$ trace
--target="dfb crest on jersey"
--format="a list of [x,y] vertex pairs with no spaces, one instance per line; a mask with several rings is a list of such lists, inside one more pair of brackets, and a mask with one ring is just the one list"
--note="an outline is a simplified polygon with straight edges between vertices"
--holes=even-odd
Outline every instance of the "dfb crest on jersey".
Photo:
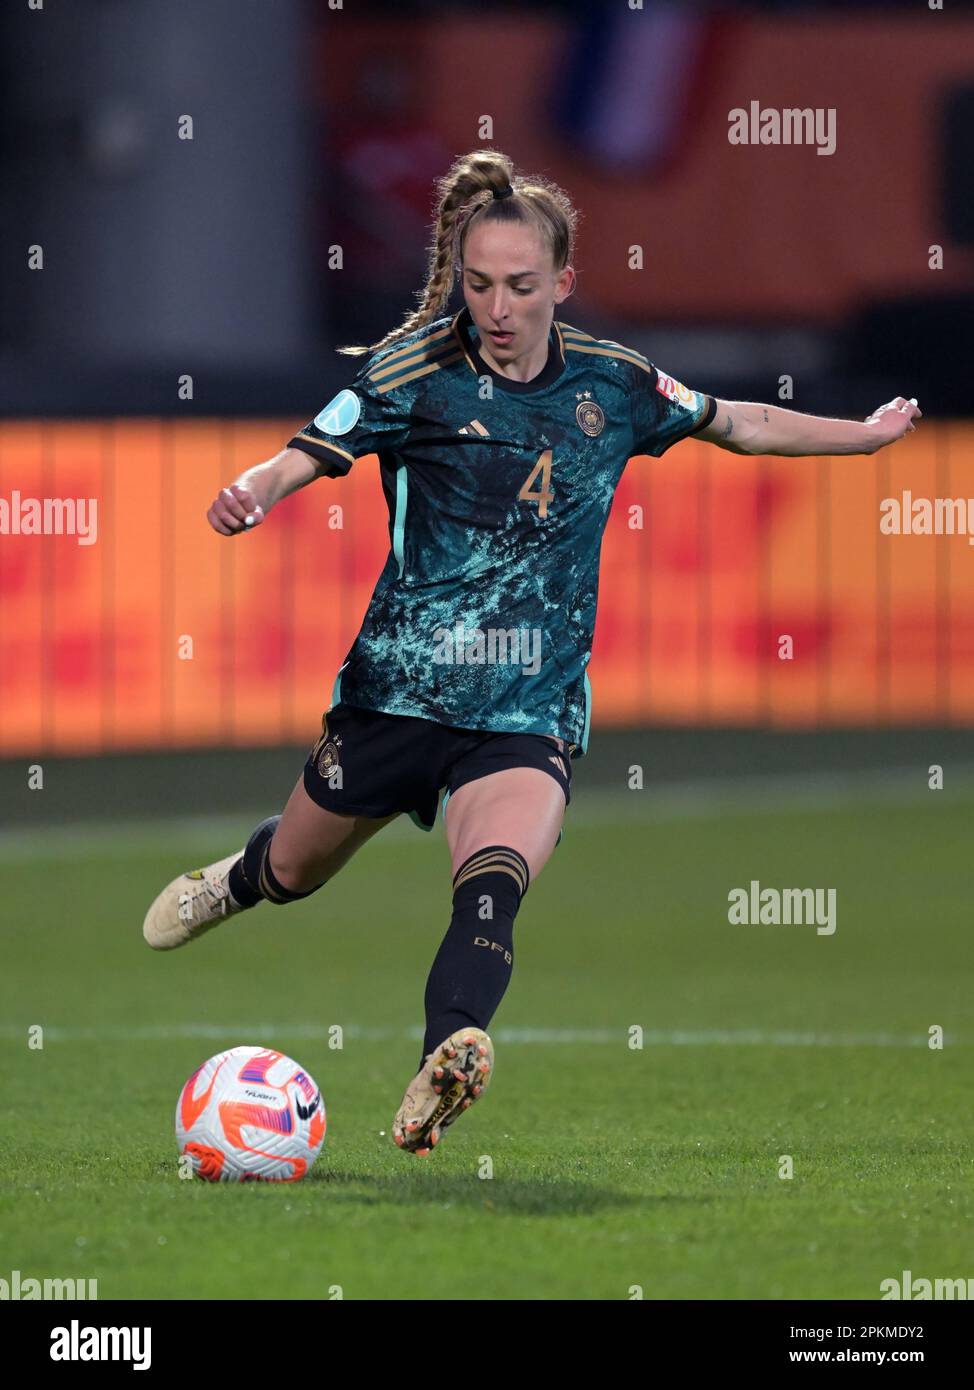
[[[585,398],[580,400],[576,408],[576,419],[583,432],[590,437],[595,437],[601,433],[605,425],[605,416],[601,407],[592,400]],[[586,398],[589,393],[585,393]]]
[[318,414],[314,420],[314,426],[322,432],[330,435],[339,436],[346,434],[354,428],[361,414],[361,402],[354,392],[346,388],[339,392]]

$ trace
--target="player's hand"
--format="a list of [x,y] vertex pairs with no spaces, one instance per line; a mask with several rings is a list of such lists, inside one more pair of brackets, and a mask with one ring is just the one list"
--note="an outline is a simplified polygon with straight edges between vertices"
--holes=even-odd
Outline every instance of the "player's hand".
[[233,535],[256,528],[264,519],[266,515],[251,491],[233,483],[229,488],[223,488],[208,510],[207,519],[212,527],[222,535]]
[[916,426],[912,423],[913,419],[922,417],[922,412],[919,408],[916,399],[897,398],[880,407],[866,419],[865,424],[875,442],[873,448],[878,449],[901,438],[906,432],[915,432]]

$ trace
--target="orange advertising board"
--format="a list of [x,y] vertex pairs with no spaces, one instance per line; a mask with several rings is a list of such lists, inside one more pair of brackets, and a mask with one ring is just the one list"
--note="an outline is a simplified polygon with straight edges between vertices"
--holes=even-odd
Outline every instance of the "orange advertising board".
[[[388,549],[387,517],[374,458],[360,460],[345,480],[320,480],[282,502],[258,531],[230,540],[211,531],[204,514],[216,491],[252,463],[276,453],[297,422],[7,422],[0,431],[0,754],[72,753],[217,744],[250,745],[313,741],[339,665],[354,638]],[[965,534],[923,534],[922,507],[909,535],[881,531],[883,500],[964,499],[974,533],[974,424],[925,421],[917,435],[873,457],[814,459],[750,458],[689,439],[658,459],[631,459],[618,490],[603,543],[599,611],[591,666],[593,727],[644,723],[758,724],[803,727],[896,722],[974,723],[974,548]]]

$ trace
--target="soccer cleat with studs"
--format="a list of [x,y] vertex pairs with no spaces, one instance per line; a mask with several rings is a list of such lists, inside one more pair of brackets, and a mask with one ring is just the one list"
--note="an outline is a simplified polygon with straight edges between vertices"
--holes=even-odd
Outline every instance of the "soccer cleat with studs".
[[181,875],[172,881],[155,899],[144,920],[143,933],[146,942],[155,950],[174,949],[196,939],[232,915],[242,910],[230,895],[227,881],[230,869],[242,855],[242,850],[216,863]]
[[438,1143],[444,1130],[472,1105],[489,1083],[493,1067],[493,1045],[487,1033],[477,1028],[467,1028],[456,1031],[427,1056],[423,1066],[407,1089],[393,1124],[393,1139],[402,1150],[422,1156],[427,1156]]

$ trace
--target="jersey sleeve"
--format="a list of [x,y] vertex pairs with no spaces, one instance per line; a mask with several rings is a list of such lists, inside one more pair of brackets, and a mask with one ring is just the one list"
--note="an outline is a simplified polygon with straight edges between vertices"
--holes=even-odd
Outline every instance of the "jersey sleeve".
[[716,412],[716,401],[714,397],[688,388],[652,364],[648,372],[641,368],[636,371],[631,396],[634,453],[659,457],[671,446],[687,436],[697,433],[710,423]]
[[383,390],[382,383],[370,375],[372,362],[356,377],[351,386],[342,390],[325,405],[308,425],[289,440],[287,445],[309,454],[316,462],[318,476],[338,477],[347,474],[356,459],[365,455],[394,449],[405,441],[410,422],[399,391]]

